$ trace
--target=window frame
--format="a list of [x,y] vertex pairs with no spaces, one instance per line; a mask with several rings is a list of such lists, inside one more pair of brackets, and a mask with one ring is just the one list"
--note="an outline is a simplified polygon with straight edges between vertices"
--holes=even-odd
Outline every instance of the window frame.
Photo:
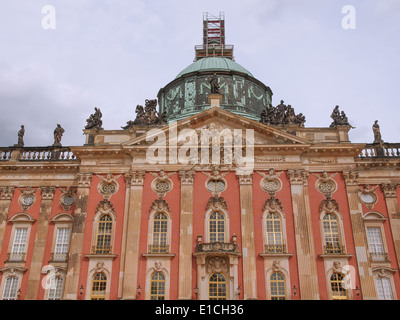
[[[163,271],[155,271],[151,274],[150,279],[150,294],[150,300],[166,300],[167,281],[166,276]],[[154,280],[153,277],[156,275],[162,275],[163,279],[158,279]],[[162,284],[163,288],[163,295],[161,295],[159,294],[160,288],[160,284]],[[153,294],[153,284],[156,284],[156,294]],[[153,299],[155,296],[157,299]],[[162,297],[162,299],[160,299],[158,298]]]
[[[229,284],[226,275],[223,273],[214,272],[210,274],[208,278],[208,300],[218,300],[222,301],[224,300],[228,300],[229,290]],[[211,279],[214,275],[219,276],[217,275],[221,275],[224,279],[223,283],[225,284],[225,294],[226,295],[222,296],[218,293],[219,286],[221,282],[216,281],[212,281],[212,279]],[[211,295],[210,296],[211,288],[211,284],[216,284],[217,290],[217,295],[212,297],[216,297],[218,299],[211,299]],[[220,298],[223,297],[223,299]]]
[[[91,300],[106,300],[107,294],[108,277],[107,276],[105,272],[101,271],[97,271],[91,276],[90,299]],[[94,294],[94,285],[98,282],[100,287],[101,283],[104,287],[104,288],[105,289],[100,291],[104,291],[104,295],[102,294]],[[95,280],[96,275],[102,275],[106,278],[105,279]]]
[[[6,277],[5,278],[4,285],[2,293],[2,300],[17,300],[18,298],[17,293],[18,295],[18,290],[20,286],[20,277],[19,277],[16,275],[10,275]],[[12,297],[9,295],[7,296],[9,297],[5,298],[5,294],[7,289],[8,280],[11,280],[9,279],[13,279],[15,283],[15,290],[14,297]],[[12,288],[11,286],[14,284],[10,284],[9,292]]]

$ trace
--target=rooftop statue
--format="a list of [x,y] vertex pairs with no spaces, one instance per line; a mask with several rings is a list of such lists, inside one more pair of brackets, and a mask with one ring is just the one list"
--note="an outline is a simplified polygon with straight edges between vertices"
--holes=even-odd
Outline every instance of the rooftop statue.
[[339,112],[339,106],[335,106],[335,107],[331,115],[331,117],[333,120],[333,121],[330,126],[330,128],[333,128],[339,125],[347,126],[351,126],[348,121],[348,119],[344,111]]
[[57,124],[57,126],[55,130],[54,131],[54,142],[53,146],[61,146],[61,140],[63,135],[65,131],[61,126],[60,124]]
[[25,130],[24,125],[21,125],[21,129],[18,132],[18,143],[14,146],[19,147],[23,147],[24,145],[24,139],[23,141]]
[[262,112],[260,116],[261,118],[260,122],[267,125],[276,125],[293,124],[297,124],[303,128],[306,121],[305,116],[301,113],[296,116],[294,108],[290,105],[285,105],[283,100],[281,100],[279,105],[275,107],[271,105],[267,106]]
[[102,125],[102,114],[100,110],[100,109],[95,107],[95,113],[90,115],[90,117],[86,120],[87,122],[85,129],[92,129],[103,130]]
[[161,114],[156,110],[157,104],[157,99],[150,100],[146,99],[144,108],[142,105],[137,105],[136,110],[136,119],[133,121],[128,121],[126,126],[120,128],[126,130],[136,126],[163,125],[167,124],[166,111]]
[[374,135],[374,144],[383,144],[382,135],[381,137],[380,127],[378,123],[378,121],[377,119],[372,127],[372,128]]

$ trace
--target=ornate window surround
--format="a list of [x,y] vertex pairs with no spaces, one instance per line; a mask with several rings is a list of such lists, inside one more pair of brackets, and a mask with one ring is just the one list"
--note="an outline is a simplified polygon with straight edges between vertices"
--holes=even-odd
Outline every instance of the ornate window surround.
[[6,283],[7,278],[12,277],[16,277],[18,278],[17,291],[21,286],[22,278],[24,274],[28,269],[21,267],[5,267],[1,269],[0,268],[0,272],[3,274],[1,283],[0,288],[0,299],[3,299],[4,291]]
[[[346,251],[346,243],[345,238],[343,221],[343,217],[339,210],[339,207],[336,200],[328,199],[322,201],[320,208],[320,218],[319,216],[320,226],[321,239],[322,249],[326,245],[325,241],[324,220],[323,220],[326,214],[332,214],[336,217],[337,222],[339,237],[339,242],[342,247],[343,245]],[[324,250],[322,250],[323,254],[321,256],[325,256]],[[337,254],[326,254],[332,256]]]
[[92,244],[92,248],[96,246],[97,244],[97,235],[98,227],[100,220],[101,217],[105,215],[109,215],[110,216],[112,220],[112,224],[111,241],[110,243],[111,251],[108,255],[110,255],[114,248],[115,231],[116,227],[116,217],[114,209],[112,203],[107,200],[102,200],[99,204],[96,209],[96,213],[93,219],[92,239],[91,244]]
[[265,252],[266,245],[268,245],[267,230],[267,221],[266,219],[269,213],[275,213],[279,216],[280,220],[281,229],[282,245],[286,245],[287,243],[286,223],[286,219],[281,202],[277,199],[268,199],[265,203],[263,208],[262,221],[263,246],[264,250],[262,251]]
[[[167,231],[166,244],[169,248],[168,252],[165,254],[169,254],[171,250],[171,246],[172,226],[172,220],[170,210],[168,205],[166,201],[164,200],[156,200],[158,203],[158,205],[152,205],[148,221],[148,250],[152,244],[153,246],[153,234],[154,222],[156,214],[161,213],[165,214],[167,217]],[[158,255],[162,254],[161,252],[160,254],[156,254]]]
[[[17,213],[10,218],[9,221],[13,224],[12,227],[9,244],[7,252],[11,254],[14,242],[16,230],[18,228],[26,228],[27,230],[25,249],[25,255],[27,254],[32,225],[36,220],[26,213]],[[18,262],[23,263],[25,262],[25,258],[21,261],[16,261],[14,262],[10,261],[5,262],[7,263],[14,263]]]
[[[62,292],[62,298],[63,296],[65,287],[66,275],[67,271],[66,267],[56,267],[52,268],[52,266],[45,266],[42,270],[42,274],[46,274],[48,278],[46,284],[50,286],[51,282],[51,279],[54,278],[58,277],[62,279],[62,287],[63,285]],[[48,301],[50,291],[50,287],[47,287],[45,287],[44,299]]]
[[393,275],[396,271],[396,270],[389,267],[374,267],[376,268],[372,268],[372,270],[374,281],[374,285],[376,285],[376,280],[379,278],[385,278],[389,280],[390,281],[391,289],[393,300],[397,300],[397,296],[395,288],[395,284],[394,282]]
[[[229,215],[226,207],[225,207],[219,202],[217,202],[210,208],[206,211],[205,218],[204,230],[205,238],[205,243],[210,243],[210,217],[212,213],[217,212],[221,212],[224,216],[224,243],[228,243],[230,242],[230,238]],[[221,199],[223,198],[218,198]]]
[[272,262],[272,266],[267,267],[265,270],[265,276],[266,282],[265,280],[266,290],[266,297],[267,301],[272,299],[271,292],[271,284],[270,280],[271,276],[274,272],[279,272],[284,275],[285,287],[285,299],[287,300],[291,300],[291,296],[290,277],[289,271],[284,265],[288,265],[287,261],[283,264],[282,265],[281,260],[275,260]]
[[[71,240],[72,228],[74,218],[71,214],[67,213],[58,213],[51,221],[54,225],[54,229],[53,233],[52,244],[51,253],[55,253],[55,249],[56,245],[58,230],[61,229],[69,229],[70,237],[68,248],[67,252],[69,252],[69,248]],[[53,260],[50,258],[52,263],[57,262],[57,260]],[[63,263],[67,261],[66,260],[64,261],[59,261]],[[67,256],[68,258],[68,253]]]
[[[374,211],[369,211],[363,215],[364,224],[366,235],[368,234],[368,228],[378,228],[380,229],[380,233],[383,246],[384,253],[388,253],[388,248],[385,234],[384,225],[384,224],[387,220],[388,219],[381,214],[381,213]],[[371,263],[375,266],[385,266],[389,267],[390,265],[390,261],[382,262],[373,261],[371,260]],[[369,246],[369,242],[368,244],[368,248],[367,249],[368,255],[371,259],[371,253]]]
[[[346,276],[350,277],[350,280],[355,280],[356,279],[352,279],[352,275],[350,271],[345,268],[342,267],[345,262],[347,266],[347,259],[342,259],[341,261],[335,260],[330,260],[331,266],[330,264],[330,268],[326,271],[326,282],[327,286],[328,298],[329,300],[333,300],[333,294],[331,284],[331,278],[335,272],[343,275],[345,280],[346,280]],[[353,291],[351,288],[347,288],[349,289],[346,289],[347,296],[347,300],[352,300],[353,298]],[[355,283],[352,283],[352,286],[355,286]],[[324,262],[327,263],[327,261]]]
[[170,274],[167,267],[165,267],[162,263],[162,261],[155,260],[153,266],[147,269],[146,273],[145,284],[145,288],[149,288],[145,290],[145,299],[150,301],[151,297],[151,289],[152,275],[157,272],[162,272],[165,278],[165,289],[164,300],[169,300],[170,284]]
[[87,300],[91,300],[92,294],[92,290],[93,278],[96,273],[104,273],[106,277],[107,281],[106,286],[105,300],[108,300],[109,298],[111,287],[111,273],[112,261],[109,259],[104,259],[100,258],[98,259],[94,258],[89,261],[89,271],[87,276],[86,289],[85,299]]

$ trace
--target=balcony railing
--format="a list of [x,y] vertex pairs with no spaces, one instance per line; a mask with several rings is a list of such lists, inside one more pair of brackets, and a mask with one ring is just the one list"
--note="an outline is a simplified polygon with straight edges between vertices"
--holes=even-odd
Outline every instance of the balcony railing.
[[400,143],[386,143],[381,145],[379,144],[367,144],[365,147],[361,152],[358,157],[360,159],[384,158],[399,158],[400,156]]
[[68,259],[68,253],[51,253],[50,257],[50,261],[55,262],[66,262]]
[[265,253],[277,253],[275,254],[283,253],[287,253],[286,245],[284,244],[268,244],[266,245],[265,246]]
[[169,245],[155,245],[153,244],[148,246],[148,253],[158,254],[165,253],[169,253]]
[[111,254],[112,250],[112,247],[110,246],[104,245],[106,246],[92,246],[91,254],[97,255],[98,254]]
[[388,253],[380,252],[371,252],[370,255],[370,260],[373,262],[390,262],[389,259]]
[[61,147],[49,146],[47,147],[24,147],[20,148],[14,147],[0,148],[0,161],[9,161],[13,159],[17,161],[72,161],[77,159],[69,147]]
[[345,247],[345,246],[337,244],[328,244],[324,246],[324,254],[344,254],[342,255],[346,254]]
[[238,245],[234,243],[227,243],[215,242],[213,243],[198,243],[196,246],[196,252],[204,252],[202,253],[210,252],[214,252],[235,253],[239,253]]
[[6,262],[24,262],[25,260],[26,253],[7,253]]

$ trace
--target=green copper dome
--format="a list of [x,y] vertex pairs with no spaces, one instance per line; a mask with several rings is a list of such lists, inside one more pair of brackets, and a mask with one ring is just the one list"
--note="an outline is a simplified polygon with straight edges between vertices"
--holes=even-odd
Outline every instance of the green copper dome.
[[198,60],[190,65],[178,74],[176,78],[180,78],[181,76],[195,72],[216,71],[216,72],[221,71],[229,71],[227,72],[233,71],[243,73],[253,77],[251,73],[239,64],[228,58],[222,57],[207,57]]
[[221,98],[220,107],[233,113],[258,121],[263,110],[271,104],[272,92],[270,88],[257,79],[246,69],[229,58],[225,57],[213,57],[200,58],[180,72],[177,77],[158,92],[159,112],[165,114],[168,122],[180,120],[203,111],[211,107],[209,99],[211,92],[210,77],[214,75],[217,77],[217,81]]

